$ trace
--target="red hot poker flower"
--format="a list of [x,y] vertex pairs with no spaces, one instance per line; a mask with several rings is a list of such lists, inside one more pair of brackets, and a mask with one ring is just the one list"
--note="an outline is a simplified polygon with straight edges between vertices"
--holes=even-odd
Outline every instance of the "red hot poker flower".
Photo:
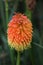
[[7,35],[8,37],[8,44],[12,47],[16,49],[18,51],[22,51],[28,47],[29,47],[30,43],[32,40],[32,31],[33,27],[32,29],[32,23],[31,22],[27,17],[20,13],[16,13],[18,14],[14,15],[8,25]]

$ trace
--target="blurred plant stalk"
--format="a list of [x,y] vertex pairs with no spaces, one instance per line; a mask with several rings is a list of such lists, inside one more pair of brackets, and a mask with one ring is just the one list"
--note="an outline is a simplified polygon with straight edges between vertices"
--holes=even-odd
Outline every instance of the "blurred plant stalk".
[[[6,19],[6,30],[7,30],[8,18],[9,18],[8,15],[9,17],[8,12],[8,0],[5,0],[5,7]],[[10,56],[12,65],[14,65],[14,58],[13,49],[12,49],[9,47]]]
[[7,30],[8,18],[8,0],[5,0],[5,7],[6,19],[6,28]]

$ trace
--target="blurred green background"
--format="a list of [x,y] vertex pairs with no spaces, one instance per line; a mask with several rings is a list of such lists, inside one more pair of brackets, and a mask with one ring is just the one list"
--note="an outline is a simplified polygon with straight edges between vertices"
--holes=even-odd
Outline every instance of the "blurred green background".
[[[31,10],[26,9],[26,5],[25,0],[0,0],[0,65],[16,65],[17,53],[15,50],[15,49],[10,50],[10,49],[7,42],[7,25],[8,23],[11,19],[14,14],[14,12],[20,12],[25,14],[25,16],[26,14],[28,18],[30,18],[33,24],[33,32],[34,30],[33,35],[33,39],[31,45],[32,47],[31,48],[24,51],[20,53],[20,59],[21,57],[20,61],[20,65],[43,65],[43,0],[36,0],[36,5],[34,11],[33,9],[33,13]],[[10,59],[12,58],[10,57],[12,56],[13,59]],[[11,56],[10,56],[10,54],[11,52]]]

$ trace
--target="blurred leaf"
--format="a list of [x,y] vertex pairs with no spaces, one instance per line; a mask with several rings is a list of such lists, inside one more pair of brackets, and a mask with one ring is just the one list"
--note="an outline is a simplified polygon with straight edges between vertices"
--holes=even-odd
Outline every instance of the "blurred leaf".
[[33,42],[35,42],[39,44],[40,42],[40,37],[39,30],[35,28],[33,31]]
[[32,48],[31,47],[32,51],[32,57],[35,65],[43,65],[43,55],[42,57],[43,53],[42,50],[43,52],[43,46],[39,43],[42,43],[40,37],[40,36],[39,32],[36,28],[33,34],[33,37]]
[[0,54],[2,51],[2,46],[0,46]]

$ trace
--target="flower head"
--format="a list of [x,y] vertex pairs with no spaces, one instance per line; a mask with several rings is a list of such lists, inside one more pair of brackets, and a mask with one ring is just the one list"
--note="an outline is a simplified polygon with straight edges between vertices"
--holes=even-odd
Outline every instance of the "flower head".
[[8,44],[12,47],[16,49],[18,51],[22,51],[28,47],[29,47],[30,43],[32,40],[32,23],[31,22],[27,17],[20,13],[16,13],[18,14],[14,15],[8,25],[7,35],[8,39]]

